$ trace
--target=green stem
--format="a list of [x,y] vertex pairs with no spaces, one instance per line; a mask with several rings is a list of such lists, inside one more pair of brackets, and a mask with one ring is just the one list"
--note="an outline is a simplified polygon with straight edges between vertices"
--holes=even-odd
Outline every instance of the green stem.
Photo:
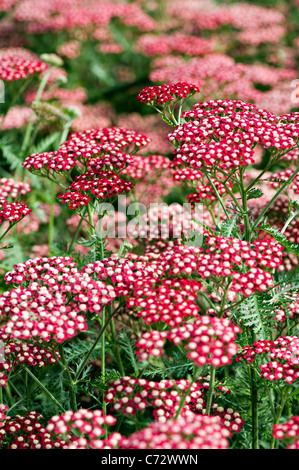
[[60,343],[58,348],[61,357],[61,361],[63,365],[63,371],[65,374],[67,379],[69,392],[70,394],[71,404],[73,411],[77,411],[77,405],[76,396],[75,392],[74,385],[68,365],[65,357],[63,344]]
[[[33,129],[34,125],[34,117],[32,116],[27,127],[23,142],[21,149],[21,154],[24,155],[26,153]],[[49,67],[40,83],[39,87],[37,91],[36,97],[34,101],[35,104],[39,104],[42,93],[44,90],[47,84],[49,78],[52,71],[52,67]]]
[[256,228],[268,210],[273,203],[277,198],[291,182],[299,172],[299,167],[298,167],[291,177],[286,181],[276,193],[267,205],[260,215],[252,228],[252,231]]
[[62,412],[64,412],[66,411],[59,402],[51,393],[39,380],[30,370],[29,368],[25,367],[25,370],[44,392],[59,408]]
[[54,225],[55,221],[54,214],[54,210],[56,195],[56,188],[55,184],[51,181],[50,186],[51,199],[50,206],[49,218],[48,231],[48,241],[49,253],[50,255],[51,246],[53,242],[54,236]]
[[245,239],[246,241],[250,242],[251,238],[251,231],[248,212],[247,200],[247,196],[244,184],[244,169],[240,169],[240,185],[241,183],[240,189],[243,207],[243,216],[245,227]]
[[259,438],[258,431],[258,397],[257,378],[257,374],[254,368],[251,371],[251,399],[252,409],[251,407],[252,413],[252,447],[253,449],[257,449],[259,448],[259,444],[258,439]]
[[179,407],[175,415],[175,418],[173,419],[177,419],[179,417],[187,398],[188,397],[192,387],[198,376],[200,370],[198,366],[195,366],[194,371],[193,377],[187,390],[186,393],[183,394],[181,398]]
[[116,310],[115,309],[108,318],[105,324],[102,328],[99,334],[89,350],[81,362],[75,375],[74,381],[77,382],[91,355],[94,350],[102,337],[112,318],[116,313],[122,306],[122,304],[118,306]]
[[228,220],[230,219],[230,217],[225,206],[221,197],[217,189],[211,179],[209,175],[207,173],[206,176],[213,189],[222,208]]
[[118,366],[122,376],[126,376],[125,372],[120,354],[119,348],[117,344],[117,340],[116,335],[114,320],[112,312],[112,302],[109,306],[111,319],[111,330],[113,345],[113,349]]
[[215,369],[211,364],[210,369],[210,377],[209,388],[207,397],[206,412],[205,414],[209,415],[210,413],[212,402],[213,393],[214,389],[215,381]]
[[[252,449],[259,449],[258,422],[258,395],[257,378],[257,374],[255,369],[249,369],[250,377],[251,401],[251,407],[252,429]],[[246,190],[244,184],[244,173],[245,169],[240,169],[240,191],[242,200],[243,208],[243,216],[245,227],[245,240],[250,243],[252,230],[251,230],[248,213],[247,201],[247,197]],[[249,329],[249,334],[251,334],[252,340],[252,344],[255,342],[256,338],[254,331],[251,329]]]
[[[105,330],[103,335],[102,333],[101,342],[101,347],[102,345],[101,352],[101,367],[102,379],[102,383],[105,384],[106,382],[106,374],[105,359],[106,353],[105,349],[106,343]],[[106,321],[106,309],[104,308],[102,312],[102,321],[101,323],[102,327],[102,331]],[[106,404],[104,398],[104,393],[103,396],[103,410],[105,414],[106,412]]]
[[[82,223],[83,221],[83,217],[80,217],[80,220],[73,235],[68,251],[68,253],[70,253],[72,249],[73,245],[76,241],[81,228]],[[85,213],[84,211],[84,213],[83,216]]]
[[[274,425],[278,424],[284,407],[288,397],[288,394],[290,387],[287,386],[285,392],[286,393],[281,392],[281,402],[277,409],[277,411],[276,416],[275,416],[273,425]],[[276,441],[273,434],[272,435],[270,446],[270,449],[274,449],[275,447],[275,443]]]

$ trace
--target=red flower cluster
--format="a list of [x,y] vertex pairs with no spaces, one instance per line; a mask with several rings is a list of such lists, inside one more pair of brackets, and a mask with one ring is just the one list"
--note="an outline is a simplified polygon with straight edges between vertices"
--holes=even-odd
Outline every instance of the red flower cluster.
[[175,100],[177,101],[187,98],[200,91],[198,87],[194,85],[190,85],[182,82],[177,83],[172,85],[168,85],[154,86],[144,88],[137,96],[137,98],[140,102],[148,104],[154,104],[152,103],[161,104],[168,103]]
[[[5,361],[0,363],[0,386],[6,387],[7,383],[7,377],[5,373],[23,364],[34,367],[42,367],[46,365],[56,363],[56,359],[50,351],[43,349],[36,343],[28,344],[17,341],[6,341],[6,335],[1,335],[0,337],[4,344],[4,355]],[[58,351],[56,354],[59,359],[60,357]]]
[[194,181],[202,179],[203,175],[200,171],[195,169],[189,168],[178,168],[180,169],[173,170],[172,174],[175,181]]
[[15,199],[20,196],[28,194],[31,190],[30,184],[19,181],[15,181],[12,179],[5,178],[1,178],[0,181],[0,197],[6,198],[10,198]]
[[47,276],[49,280],[49,276],[57,276],[66,273],[69,275],[77,270],[75,261],[70,257],[57,257],[47,258],[40,258],[30,259],[24,262],[14,266],[14,269],[5,275],[4,279],[7,284],[10,283],[19,284],[26,282],[41,280],[46,276]]
[[79,332],[87,329],[87,325],[84,317],[80,315],[70,307],[65,305],[65,298],[59,293],[54,294],[50,289],[36,285],[32,285],[28,288],[19,287],[11,291],[4,292],[0,299],[0,315],[6,322],[1,328],[2,332],[12,338],[29,340],[32,339],[39,339],[43,341],[49,341],[54,338],[57,342],[62,342],[71,337],[75,336]]
[[[229,431],[233,431],[234,432],[239,433],[242,428],[244,421],[241,417],[239,413],[234,411],[231,407],[226,409],[222,406],[221,406],[216,403],[211,403],[211,414],[221,417],[221,422],[227,427]],[[206,409],[205,411],[206,403],[201,397],[195,401],[197,402],[191,404],[190,409],[195,413],[205,414]]]
[[[92,411],[85,409],[81,409],[75,412],[69,411],[59,416],[53,416],[50,420],[47,427],[48,431],[57,435],[63,435],[66,441],[66,444],[64,448],[73,449],[92,449],[113,448],[120,447],[124,439],[119,433],[112,433],[107,439],[102,439],[106,432],[105,427],[113,425],[116,423],[116,419],[109,415],[104,415],[103,411],[99,410]],[[78,432],[81,436],[75,437]]]
[[281,424],[277,424],[273,426],[273,436],[277,439],[283,440],[284,439],[295,439],[287,448],[288,449],[299,449],[299,439],[295,438],[299,438],[299,418],[298,416],[294,416],[285,423]]
[[[67,258],[65,263],[62,258],[46,259],[42,258],[41,260],[28,260],[22,270],[22,265],[15,266],[15,271],[6,275],[6,283],[16,279],[18,283],[33,279],[38,275],[38,282],[32,282],[26,287],[19,287],[4,293],[0,298],[0,314],[6,321],[1,330],[10,338],[25,339],[40,339],[47,342],[54,338],[58,343],[74,336],[79,332],[87,329],[86,319],[80,312],[88,312],[99,314],[106,304],[110,303],[115,297],[114,288],[99,281],[95,281],[88,274],[80,272],[73,266],[72,258]],[[57,260],[57,270],[55,266],[55,260]]]
[[157,422],[153,423],[143,430],[133,433],[124,443],[122,448],[131,449],[224,449],[228,447],[228,437],[231,435],[221,422],[220,418],[216,416],[201,416],[190,412],[184,417],[180,417],[175,420],[169,420],[165,423]]
[[58,151],[50,152],[46,152],[39,154],[33,154],[25,159],[23,166],[31,171],[45,169],[61,172],[68,171],[75,167],[77,163],[89,166],[91,168],[102,169],[106,166],[108,170],[112,167],[123,168],[132,162],[132,158],[128,153],[124,153],[124,150],[128,150],[133,144],[135,148],[140,148],[148,144],[152,140],[141,134],[139,134],[133,131],[121,128],[111,127],[112,128],[94,129],[72,134],[69,139],[61,145]]
[[0,445],[2,445],[5,438],[5,448],[10,449],[45,449],[66,448],[66,442],[62,440],[60,436],[54,437],[40,422],[42,417],[39,413],[32,411],[23,416],[17,415],[8,417],[2,416],[0,411],[0,417],[4,422],[0,424]]
[[9,203],[4,200],[4,198],[0,198],[0,223],[4,222],[5,220],[11,223],[17,222],[27,215],[32,212],[30,208],[25,204],[20,202],[15,202]]
[[[216,201],[217,200],[217,196],[213,187],[211,184],[207,184],[209,185],[201,185],[196,187],[196,192],[188,195],[187,194],[186,199],[191,203],[198,203],[203,201],[204,200]],[[222,183],[211,177],[211,180],[216,189],[220,196],[228,192],[227,191],[226,187]],[[232,189],[232,185],[230,182],[226,182],[227,186],[231,189]]]
[[214,318],[207,316],[198,317],[193,323],[187,323],[171,330],[162,332],[154,331],[142,334],[140,340],[136,343],[137,349],[137,354],[141,360],[147,360],[150,355],[156,356],[160,356],[166,339],[176,345],[184,342],[185,348],[188,351],[187,356],[200,367],[209,363],[215,367],[225,366],[230,363],[232,356],[236,354],[238,350],[238,346],[233,342],[236,338],[236,333],[241,332],[240,328],[232,325],[228,319]]
[[263,355],[267,354],[267,362],[261,365],[260,366],[261,376],[271,381],[282,380],[290,384],[297,380],[299,377],[299,341],[297,337],[291,336],[283,336],[274,341],[262,341],[256,342],[251,346],[244,347],[241,354],[237,356],[237,361],[245,360],[246,362],[250,363],[254,361],[257,355]]
[[[150,406],[153,410],[153,415],[156,421],[163,423],[174,417],[179,407],[182,395],[190,389],[190,393],[186,397],[185,404],[181,412],[181,416],[186,416],[191,411],[198,414],[205,414],[205,409],[207,394],[209,387],[209,377],[199,377],[195,383],[190,386],[190,382],[184,379],[178,380],[163,380],[159,382],[149,381],[142,379],[137,379],[130,377],[123,377],[110,383],[110,385],[105,395],[105,400],[113,406],[113,410],[126,415],[130,415],[147,410]],[[238,433],[244,422],[240,417],[240,414],[230,409],[225,409],[218,404],[214,404],[213,413],[220,417],[225,426]],[[215,384],[214,400],[217,395],[217,402],[219,397],[218,391],[229,395],[230,391],[226,388]]]
[[226,101],[219,100],[200,103],[196,104],[190,111],[186,111],[182,116],[187,122],[178,126],[168,137],[171,142],[175,142],[179,147],[176,151],[174,164],[186,163],[194,168],[214,168],[219,165],[225,168],[247,165],[254,163],[253,155],[255,146],[259,143],[266,148],[272,148],[276,150],[291,149],[296,146],[296,140],[299,135],[299,125],[296,119],[292,124],[285,116],[280,117],[267,111],[259,109],[254,105],[241,101],[226,100]]
[[[269,243],[257,241],[253,242],[252,246],[248,242],[226,237],[210,237],[205,239],[203,248],[179,245],[165,251],[160,257],[161,265],[169,275],[188,274],[195,272],[203,278],[214,276],[233,276],[231,289],[237,292],[242,291],[244,295],[249,296],[256,290],[264,290],[273,285],[272,275],[257,266],[276,268],[281,262],[282,250],[282,246],[278,244],[270,242]],[[249,272],[244,272],[244,267],[250,267]]]
[[7,81],[13,81],[25,78],[29,75],[44,71],[48,68],[48,65],[40,61],[36,60],[27,60],[20,57],[14,56],[5,56],[1,58],[0,71],[0,79]]
[[161,321],[173,327],[179,325],[184,318],[193,317],[197,317],[199,313],[199,308],[196,303],[196,294],[201,287],[200,283],[192,280],[174,279],[163,279],[161,283],[155,282],[146,282],[142,279],[135,288],[132,296],[127,299],[127,308],[133,311],[148,324]]
[[59,197],[63,203],[68,203],[71,209],[76,209],[80,206],[87,205],[91,198],[81,192],[90,192],[96,198],[100,198],[105,199],[114,196],[123,192],[129,192],[134,187],[134,183],[119,178],[117,174],[111,171],[101,171],[91,170],[76,177],[74,181],[66,190],[67,192],[59,196]]

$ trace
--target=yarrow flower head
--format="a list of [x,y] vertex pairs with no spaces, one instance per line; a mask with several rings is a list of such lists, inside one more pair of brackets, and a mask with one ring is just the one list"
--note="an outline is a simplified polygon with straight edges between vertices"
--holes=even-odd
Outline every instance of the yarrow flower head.
[[207,364],[211,364],[215,367],[219,367],[231,363],[231,359],[238,351],[238,346],[233,342],[236,338],[236,334],[241,332],[240,328],[231,324],[228,319],[213,318],[208,316],[203,316],[198,318],[192,323],[186,323],[170,330],[161,332],[152,330],[152,331],[143,333],[136,344],[137,350],[137,354],[140,360],[148,360],[151,356],[156,357],[161,356],[166,338],[175,345],[183,343],[187,352],[187,356],[200,367]]
[[249,363],[253,362],[257,355],[264,355],[268,361],[259,366],[260,368],[261,376],[270,381],[283,381],[289,384],[291,384],[299,379],[299,341],[297,337],[291,336],[283,336],[274,341],[262,341],[256,342],[251,346],[247,346],[243,348],[241,354],[237,356],[237,361],[243,360]]
[[163,105],[163,104],[188,98],[199,91],[198,87],[194,85],[190,85],[182,82],[183,83],[179,82],[172,85],[168,85],[154,86],[144,88],[137,96],[137,98],[140,102],[152,105],[155,103]]
[[[109,415],[104,415],[103,411],[99,410],[92,411],[84,409],[81,409],[75,412],[69,411],[59,416],[53,416],[50,420],[47,427],[48,431],[57,435],[63,435],[66,441],[65,448],[72,449],[100,449],[104,448],[108,449],[120,447],[124,439],[119,433],[113,433],[107,438],[103,438],[106,432],[105,427],[116,424],[116,419]],[[82,437],[75,437],[79,432]]]
[[286,439],[294,441],[285,448],[290,449],[299,449],[299,416],[294,416],[285,423],[281,424],[277,424],[273,426],[273,434],[274,438],[281,440]]
[[3,199],[5,198],[0,198],[0,224],[5,221],[12,223],[16,222],[20,220],[27,215],[33,211],[25,204],[21,202],[16,202],[8,203]]
[[184,417],[180,417],[175,420],[170,420],[165,423],[155,422],[143,430],[134,433],[123,443],[123,448],[130,449],[217,449],[224,449],[228,447],[228,438],[230,434],[223,424],[218,416],[206,416],[196,415],[191,412]]
[[[134,185],[133,183],[119,178],[117,174],[111,171],[99,171],[91,170],[76,177],[74,181],[66,190],[67,192],[60,195],[59,198],[63,203],[67,203],[71,209],[78,209],[79,207],[87,205],[92,199],[92,197],[88,195],[90,193],[94,198],[108,199],[124,192],[130,192]],[[88,194],[82,194],[87,192]]]
[[46,70],[49,66],[47,64],[41,61],[37,60],[24,59],[20,57],[14,56],[5,56],[1,58],[0,71],[0,79],[7,81],[14,81],[25,78],[30,75]]
[[12,273],[8,273],[5,279],[7,283],[16,280],[17,283],[30,282],[26,287],[20,286],[10,291],[4,292],[0,299],[0,315],[5,321],[1,328],[2,333],[8,335],[8,339],[18,339],[47,341],[54,340],[60,343],[87,329],[86,317],[82,313],[89,312],[95,314],[99,314],[105,306],[114,300],[116,294],[114,289],[111,285],[107,285],[100,281],[96,281],[86,273],[82,273],[74,265],[72,258],[55,257],[51,259],[43,258],[36,260],[29,260],[23,264],[17,265]]
[[29,412],[24,416],[18,415],[1,417],[1,404],[0,407],[0,419],[4,420],[0,423],[0,445],[7,449],[45,449],[66,448],[66,442],[59,436],[55,436],[46,429],[42,424],[43,417],[38,413],[34,411]]
[[259,109],[254,105],[243,101],[225,100],[209,101],[197,104],[189,111],[184,112],[182,116],[187,122],[179,125],[167,138],[177,146],[174,163],[178,165],[184,163],[196,169],[203,168],[207,170],[218,166],[223,169],[254,164],[254,148],[258,143],[265,148],[271,148],[277,152],[284,149],[294,149],[299,135],[299,125],[297,117],[292,123],[290,117],[278,116],[263,109]]

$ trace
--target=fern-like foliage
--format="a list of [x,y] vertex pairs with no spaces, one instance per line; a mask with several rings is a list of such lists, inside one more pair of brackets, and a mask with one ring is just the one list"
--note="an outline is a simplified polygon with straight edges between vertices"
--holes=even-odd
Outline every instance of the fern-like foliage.
[[217,228],[216,232],[217,236],[218,234],[224,237],[233,238],[239,238],[239,231],[237,223],[238,215],[234,215],[231,219],[221,222],[221,223]]
[[299,256],[299,244],[293,243],[289,240],[276,228],[268,226],[261,226],[260,229],[262,229],[271,235],[282,245],[289,251],[293,253],[297,256]]
[[269,322],[268,317],[269,314],[267,310],[268,310],[264,296],[252,295],[245,300],[238,308],[238,315],[241,320],[243,328],[248,327],[252,328],[254,332],[258,335],[259,339],[263,340],[267,337],[266,326]]
[[288,276],[284,277],[282,274],[274,288],[268,290],[268,292],[263,292],[257,293],[247,298],[238,306],[235,314],[235,318],[240,320],[240,324],[242,328],[249,327],[256,333],[259,340],[269,339],[273,330],[273,325],[275,322],[275,315],[274,310],[283,309],[286,314],[287,324],[289,324],[288,309],[288,304],[295,301],[299,292],[299,273],[291,280]]
[[124,329],[121,329],[118,336],[119,338],[119,343],[124,354],[129,364],[133,369],[135,374],[138,375],[139,373],[140,363],[137,362],[135,343],[135,341],[131,339],[128,332]]

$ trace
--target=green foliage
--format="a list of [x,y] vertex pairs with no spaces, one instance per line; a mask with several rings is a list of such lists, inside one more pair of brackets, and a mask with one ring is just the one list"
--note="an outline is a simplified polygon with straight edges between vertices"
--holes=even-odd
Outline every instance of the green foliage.
[[260,198],[261,197],[263,196],[263,191],[259,188],[251,188],[247,193],[247,200]]
[[234,215],[231,219],[221,222],[219,226],[217,226],[216,233],[218,235],[225,237],[235,238],[239,238],[239,230],[237,221],[238,217],[238,215]]
[[299,244],[293,243],[284,236],[277,228],[269,226],[262,226],[258,228],[261,229],[265,231],[271,235],[282,245],[289,251],[293,253],[297,256],[299,256]]
[[238,308],[238,316],[240,317],[242,326],[249,327],[258,335],[259,339],[263,340],[266,339],[266,325],[268,322],[268,317],[269,313],[266,304],[265,299],[260,295],[252,295],[245,300]]

